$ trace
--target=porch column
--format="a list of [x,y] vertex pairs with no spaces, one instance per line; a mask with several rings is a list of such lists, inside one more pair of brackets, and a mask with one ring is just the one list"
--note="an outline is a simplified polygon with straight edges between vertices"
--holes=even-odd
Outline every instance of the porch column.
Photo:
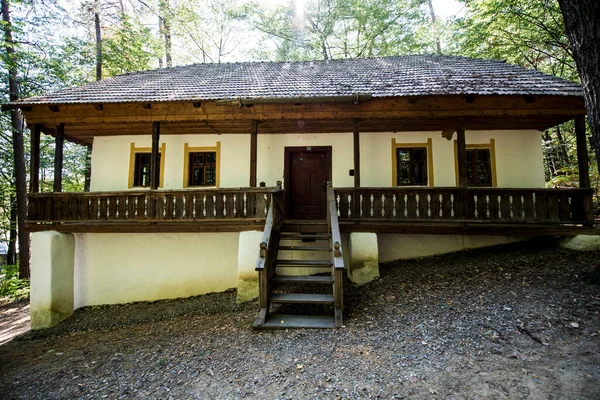
[[354,117],[353,122],[353,137],[354,159],[354,187],[361,187],[360,178],[360,153],[359,130],[359,119]]
[[40,148],[41,126],[40,124],[35,124],[31,133],[31,137],[30,138],[31,142],[30,167],[30,193],[39,193],[39,180],[40,158]]
[[250,141],[250,174],[249,187],[257,187],[257,126],[258,124],[256,120],[253,120],[251,124]]
[[458,187],[467,187],[467,179],[466,156],[466,143],[464,126],[462,118],[459,118],[457,124],[457,141],[458,175]]
[[589,162],[586,137],[585,133],[586,129],[584,116],[579,116],[574,119],[575,124],[575,128],[577,148],[577,153],[579,176],[579,188],[586,189],[590,188],[589,167]]
[[91,162],[92,146],[87,144],[86,148],[85,161],[85,172],[84,189],[85,193],[90,191],[91,179]]
[[62,192],[62,175],[63,165],[64,143],[64,123],[57,124],[55,135],[55,146],[54,169],[54,177],[53,192]]
[[[158,188],[159,184],[160,163],[159,160],[159,149],[160,127],[160,122],[153,122],[152,127],[152,145],[151,149],[150,172],[150,189],[154,190]],[[165,156],[163,153],[163,157]]]

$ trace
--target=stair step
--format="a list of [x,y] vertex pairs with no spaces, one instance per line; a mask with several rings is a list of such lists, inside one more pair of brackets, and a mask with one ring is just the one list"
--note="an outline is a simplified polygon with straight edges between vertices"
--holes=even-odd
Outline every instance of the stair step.
[[326,284],[333,284],[333,279],[329,276],[316,276],[318,275],[299,276],[275,275],[272,279],[273,282],[282,283],[303,283]]
[[334,299],[333,295],[323,294],[316,294],[294,293],[272,293],[270,297],[271,303],[304,304],[334,304]]
[[270,314],[264,325],[254,326],[255,329],[294,329],[309,328],[320,329],[335,328],[336,326],[334,317],[330,316],[318,316],[296,315]]
[[310,234],[294,232],[282,232],[280,233],[281,239],[287,239],[291,238],[296,239],[329,239],[331,235],[327,234]]
[[327,260],[276,260],[275,263],[277,267],[321,267],[326,268],[332,265],[331,261]]
[[327,246],[279,246],[278,250],[295,251],[331,251],[331,248]]

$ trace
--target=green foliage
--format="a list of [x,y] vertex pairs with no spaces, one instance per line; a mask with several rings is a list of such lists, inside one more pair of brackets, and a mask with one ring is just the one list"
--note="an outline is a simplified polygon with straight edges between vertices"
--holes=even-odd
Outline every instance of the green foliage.
[[292,1],[278,7],[268,9],[256,4],[247,5],[245,17],[254,27],[263,33],[262,47],[258,55],[264,58],[274,58],[278,60],[334,59],[343,58],[354,58],[421,53],[433,53],[435,49],[431,23],[422,0],[308,0],[303,15],[298,14]]
[[[154,40],[150,28],[144,26],[141,22],[134,19],[125,14],[119,14],[117,24],[105,30],[102,46],[103,48],[103,65],[106,77],[128,72],[144,70],[151,68],[153,61],[157,58],[158,50],[158,43]],[[93,51],[93,43],[86,46],[90,53],[89,58],[94,60]]]
[[6,299],[11,301],[15,301],[29,298],[30,285],[28,279],[19,279],[19,269],[18,265],[7,265],[0,268],[0,299]]
[[453,44],[449,50],[453,53],[475,57],[505,60],[510,63],[534,69],[571,80],[577,80],[577,74],[566,34],[560,10],[556,0],[463,0],[466,8],[465,16],[454,21],[451,27]]

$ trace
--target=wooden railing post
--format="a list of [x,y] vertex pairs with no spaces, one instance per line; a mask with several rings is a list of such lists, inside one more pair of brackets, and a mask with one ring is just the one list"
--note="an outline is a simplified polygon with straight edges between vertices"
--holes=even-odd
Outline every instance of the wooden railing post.
[[342,309],[343,311],[343,276],[344,264],[342,246],[342,241],[339,226],[337,211],[337,205],[335,193],[331,182],[327,182],[327,223],[331,238],[330,240],[332,265],[332,269],[331,273],[333,281],[334,309],[335,321],[336,327],[341,327],[343,324]]

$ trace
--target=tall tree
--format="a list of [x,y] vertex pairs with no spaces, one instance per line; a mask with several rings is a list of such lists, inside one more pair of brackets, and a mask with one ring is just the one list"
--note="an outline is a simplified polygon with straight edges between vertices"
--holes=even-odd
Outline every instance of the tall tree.
[[[23,119],[19,109],[10,110],[15,173],[14,173],[16,190],[17,216],[18,225],[17,227],[19,247],[19,278],[29,278],[29,234],[25,231],[26,207],[26,171],[24,145],[23,135],[24,127]],[[4,48],[6,56],[6,62],[8,66],[8,75],[9,97],[10,101],[16,101],[19,97],[19,84],[17,78],[17,65],[18,65],[13,38],[13,27],[11,22],[9,6],[8,0],[0,0],[3,21],[4,39]]]
[[588,111],[588,118],[593,140],[597,164],[600,170],[600,2],[596,0],[558,0],[562,12],[567,33],[583,88],[586,107]]

